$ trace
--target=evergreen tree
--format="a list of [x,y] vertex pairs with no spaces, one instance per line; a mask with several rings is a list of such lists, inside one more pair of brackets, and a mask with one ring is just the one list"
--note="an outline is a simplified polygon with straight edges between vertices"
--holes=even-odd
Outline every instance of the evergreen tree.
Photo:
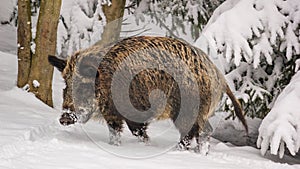
[[60,17],[58,33],[58,42],[57,50],[58,54],[62,57],[66,57],[70,55],[74,52],[81,49],[87,48],[96,43],[103,45],[112,41],[119,39],[124,11],[125,5],[125,0],[100,1],[96,0],[74,0],[70,1],[64,1],[62,8],[62,12]]
[[195,44],[209,54],[213,59],[221,63],[223,72],[227,74],[228,81],[232,88],[236,89],[236,95],[242,100],[247,113],[252,117],[258,117],[263,118],[272,107],[274,101],[278,95],[289,82],[295,71],[295,62],[299,57],[300,52],[299,33],[300,23],[299,14],[300,1],[294,0],[263,0],[259,1],[251,0],[239,0],[241,1],[228,0],[215,10],[214,14],[209,21],[202,34]]
[[[152,1],[148,0],[130,0],[128,7],[131,12],[136,15],[138,22],[139,20],[144,21],[144,14],[149,16],[161,27],[167,30],[167,36],[171,36],[176,37],[181,34],[186,34],[189,32],[191,37],[195,40],[200,36],[201,31],[207,23],[213,12],[224,0],[176,0],[170,1],[156,0]],[[166,20],[171,20],[170,25],[166,24]]]

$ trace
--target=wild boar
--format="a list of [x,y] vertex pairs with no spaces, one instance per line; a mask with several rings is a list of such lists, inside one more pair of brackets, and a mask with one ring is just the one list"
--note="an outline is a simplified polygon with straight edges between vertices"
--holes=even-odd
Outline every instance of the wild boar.
[[211,127],[208,122],[208,118],[213,114],[218,104],[224,93],[228,95],[232,102],[236,115],[244,126],[247,133],[248,129],[240,103],[234,96],[226,82],[225,78],[204,52],[182,40],[165,37],[140,36],[126,38],[105,47],[94,46],[90,48],[76,53],[66,61],[53,56],[49,56],[49,62],[60,70],[66,83],[63,96],[63,108],[64,112],[60,120],[61,124],[66,125],[72,124],[78,122],[84,123],[89,120],[92,116],[97,117],[102,116],[105,120],[109,128],[110,136],[110,144],[120,145],[120,139],[124,120],[133,134],[145,142],[149,140],[146,130],[149,123],[153,120],[171,119],[181,135],[177,148],[182,149],[190,149],[190,141],[196,137],[197,146],[193,149],[197,152],[207,153],[206,147],[211,131]]

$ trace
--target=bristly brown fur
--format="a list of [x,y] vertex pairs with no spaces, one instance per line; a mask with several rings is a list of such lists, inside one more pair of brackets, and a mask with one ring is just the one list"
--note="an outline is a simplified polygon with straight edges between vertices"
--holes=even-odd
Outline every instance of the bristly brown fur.
[[[139,37],[133,37],[122,40],[112,47],[105,56],[99,67],[99,77],[97,77],[99,104],[100,109],[105,119],[115,118],[120,117],[113,103],[111,89],[112,76],[121,63],[130,56],[133,58],[130,65],[125,65],[130,69],[134,69],[135,64],[134,61],[141,57],[148,59],[151,63],[151,59],[160,60],[160,63],[165,63],[172,62],[174,58],[178,58],[183,61],[189,66],[189,72],[183,72],[186,73],[191,73],[196,77],[199,88],[199,92],[200,100],[200,106],[198,114],[191,115],[197,118],[200,132],[208,118],[208,117],[212,115],[223,93],[225,93],[228,89],[224,77],[204,53],[200,50],[192,46],[185,42],[171,38],[161,37],[152,37],[143,36]],[[166,93],[168,98],[166,107],[164,112],[156,117],[160,119],[169,118],[176,119],[180,106],[180,99],[178,91],[179,90],[171,76],[158,70],[150,70],[139,73],[130,89],[130,97],[132,100],[135,107],[139,110],[147,110],[150,106],[148,95],[151,90],[158,88]],[[177,129],[184,131],[185,129],[185,125],[189,123],[188,121],[178,122]],[[183,79],[183,83],[187,86],[191,86],[189,79]],[[244,125],[246,125],[245,120],[238,114]],[[233,94],[229,97],[233,99]],[[235,108],[237,105],[235,101]]]
[[[62,73],[67,85],[66,89],[64,89],[64,97],[63,108],[74,111],[74,105],[72,97],[72,77],[77,76],[81,76],[79,71],[75,70],[76,64],[85,64],[85,66],[97,69],[97,77],[89,80],[96,83],[96,94],[99,111],[93,116],[103,116],[107,123],[113,128],[118,131],[122,131],[122,124],[124,119],[132,130],[139,130],[137,126],[146,129],[148,123],[152,119],[166,119],[171,118],[181,134],[186,135],[184,132],[190,124],[191,119],[196,119],[195,127],[193,127],[193,132],[201,132],[208,119],[214,112],[223,94],[226,92],[233,103],[237,117],[241,120],[247,132],[248,129],[241,106],[232,93],[227,84],[224,77],[210,60],[207,55],[197,48],[181,40],[164,37],[157,37],[141,36],[139,37],[132,37],[124,39],[115,44],[111,44],[104,48],[94,46],[88,49],[76,53],[68,59],[66,66]],[[190,79],[182,79],[182,82],[176,82],[172,76],[166,72],[156,69],[147,69],[135,76],[130,86],[129,93],[131,101],[135,108],[141,111],[145,111],[151,106],[149,100],[149,93],[154,89],[161,89],[167,96],[167,102],[162,114],[151,114],[145,115],[145,124],[138,124],[125,119],[118,111],[115,106],[112,97],[111,88],[113,76],[115,72],[123,61],[127,59],[129,56],[133,58],[129,64],[125,66],[129,69],[135,69],[135,58],[143,57],[147,60],[157,60],[161,63],[169,64],[176,67],[176,58],[184,62],[189,68],[188,72],[182,72],[192,75],[196,80],[199,93],[194,92],[194,95],[200,96],[200,107],[196,115],[185,111],[187,118],[180,121],[176,121],[180,108],[180,91],[177,83],[181,83],[189,89],[191,85]],[[99,58],[103,59],[98,66],[89,61],[83,61],[87,57],[94,58]],[[140,113],[135,116],[142,116]]]

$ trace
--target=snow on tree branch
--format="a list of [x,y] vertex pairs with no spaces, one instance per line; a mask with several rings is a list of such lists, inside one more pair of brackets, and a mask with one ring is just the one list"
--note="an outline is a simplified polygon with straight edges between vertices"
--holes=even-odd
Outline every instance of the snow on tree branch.
[[[227,0],[216,9],[208,22],[201,35],[197,40],[194,45],[199,47],[205,52],[210,55],[213,60],[217,60],[222,62],[220,69],[227,74],[228,83],[236,90],[235,94],[245,102],[246,112],[252,116],[263,118],[271,108],[275,99],[282,90],[288,83],[295,71],[295,61],[299,59],[300,49],[300,38],[299,34],[300,30],[300,0]],[[239,69],[239,80],[238,80],[229,75],[237,69]]]
[[275,103],[274,107],[272,109],[262,122],[262,123],[259,129],[259,134],[258,138],[257,143],[258,148],[261,148],[261,153],[264,155],[270,147],[270,153],[276,155],[279,153],[280,158],[282,158],[284,154],[285,148],[285,144],[291,154],[294,155],[299,151],[300,145],[300,83],[300,70],[292,79],[290,83],[283,91],[279,96]]
[[[300,1],[294,0],[239,0],[229,0],[220,6],[215,12],[202,34],[203,37],[198,39],[196,44],[206,44],[202,47],[206,52],[217,51],[223,53],[228,62],[234,59],[234,62],[237,67],[244,58],[248,63],[253,63],[254,68],[257,68],[261,60],[261,56],[266,58],[268,64],[272,64],[272,57],[273,53],[272,46],[280,46],[282,51],[286,49],[286,58],[291,59],[292,55],[300,54],[299,33],[295,30],[299,29],[300,20],[299,14]],[[199,42],[204,40],[206,42]]]
[[140,19],[143,23],[149,15],[151,20],[162,28],[167,30],[167,36],[179,37],[181,38],[188,34],[193,41],[198,38],[202,29],[209,19],[216,7],[220,5],[224,0],[174,0],[170,1],[152,0],[129,0],[131,3],[130,7],[136,6],[134,13],[136,20],[137,24],[139,24]]
[[100,39],[105,23],[105,18],[101,7],[101,3],[98,3],[98,0],[65,0],[62,5],[61,15],[58,27],[58,33],[57,37],[58,39],[57,48],[57,52],[59,56],[65,57],[71,54],[75,51],[89,47]]

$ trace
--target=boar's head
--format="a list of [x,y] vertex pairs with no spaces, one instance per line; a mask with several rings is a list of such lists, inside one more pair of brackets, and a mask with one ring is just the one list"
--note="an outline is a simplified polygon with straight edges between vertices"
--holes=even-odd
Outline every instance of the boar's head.
[[55,56],[48,56],[49,62],[60,71],[65,82],[65,87],[63,91],[63,96],[62,115],[59,122],[63,125],[68,125],[76,123],[86,123],[90,119],[92,115],[97,109],[97,105],[95,95],[95,79],[97,76],[98,71],[97,70],[102,57],[106,53],[97,51],[97,53],[93,52],[82,51],[76,53],[67,59],[68,60],[61,59]]

